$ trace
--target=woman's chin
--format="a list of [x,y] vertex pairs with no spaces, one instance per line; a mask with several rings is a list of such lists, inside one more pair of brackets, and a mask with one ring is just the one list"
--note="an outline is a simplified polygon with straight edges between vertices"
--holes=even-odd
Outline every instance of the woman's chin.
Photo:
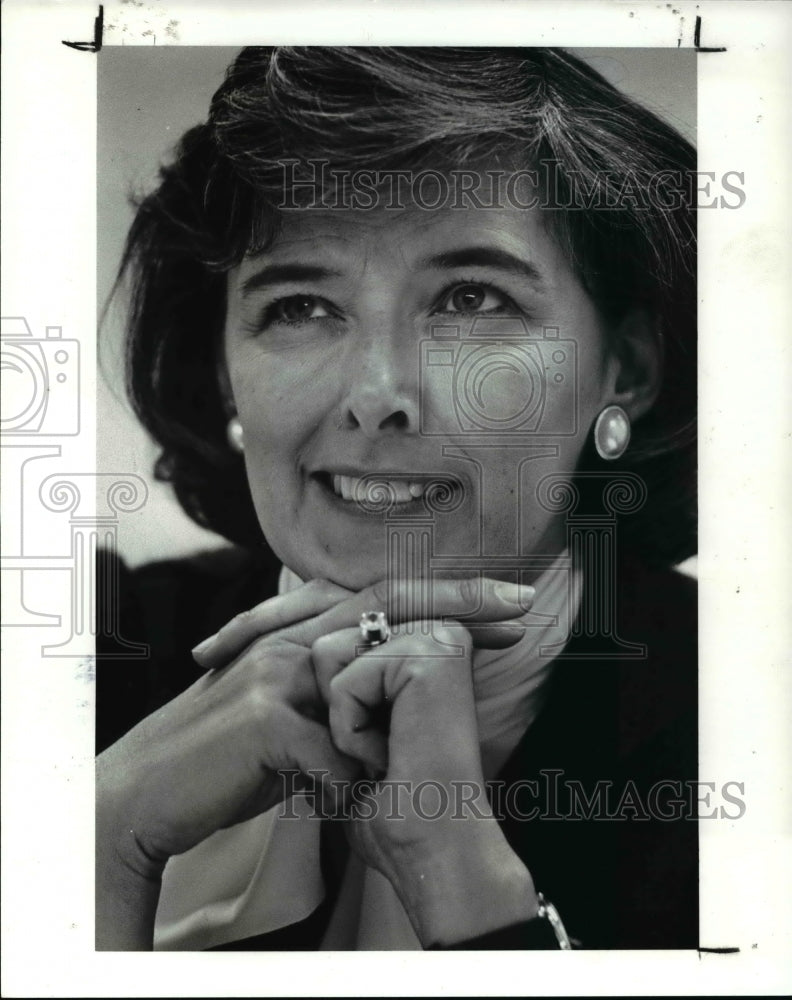
[[330,568],[323,577],[338,585],[352,591],[358,592],[387,578],[387,570],[385,566],[368,564],[362,565],[349,564],[342,566]]
[[357,592],[384,580],[388,575],[386,563],[381,557],[361,558],[359,554],[355,557],[345,558],[333,558],[326,555],[315,558],[308,556],[284,555],[278,554],[281,561],[306,582],[315,579],[323,579],[349,590]]

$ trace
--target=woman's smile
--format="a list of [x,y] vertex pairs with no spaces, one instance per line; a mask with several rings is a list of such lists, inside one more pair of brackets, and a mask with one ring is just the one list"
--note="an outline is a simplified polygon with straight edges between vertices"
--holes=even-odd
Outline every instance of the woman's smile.
[[350,510],[357,510],[366,514],[383,514],[403,505],[422,503],[426,494],[430,497],[438,490],[451,492],[463,490],[462,482],[448,476],[443,477],[436,474],[422,474],[414,472],[333,472],[321,470],[311,475],[323,488],[348,505]]
[[[537,216],[518,209],[410,211],[309,211],[286,217],[280,236],[266,253],[248,257],[230,276],[226,330],[226,360],[233,401],[244,430],[248,478],[262,529],[279,557],[302,578],[322,577],[359,589],[381,577],[387,566],[387,524],[398,516],[431,518],[435,550],[451,556],[515,556],[516,535],[524,553],[563,547],[554,518],[535,498],[536,483],[548,473],[573,474],[588,428],[613,386],[599,314]],[[544,342],[549,327],[565,342]],[[570,428],[569,413],[578,414],[578,424]]]

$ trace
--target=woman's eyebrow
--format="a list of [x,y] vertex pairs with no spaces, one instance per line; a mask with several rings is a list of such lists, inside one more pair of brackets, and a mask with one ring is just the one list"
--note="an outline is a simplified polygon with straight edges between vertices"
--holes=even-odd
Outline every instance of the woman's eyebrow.
[[419,262],[419,267],[448,269],[468,267],[486,267],[495,268],[525,277],[540,288],[544,288],[545,280],[539,268],[529,261],[524,260],[500,248],[481,246],[471,246],[441,253],[430,257],[424,258]]
[[240,286],[240,293],[243,298],[247,297],[255,291],[274,284],[298,281],[314,281],[332,277],[339,277],[341,273],[318,265],[304,264],[296,262],[290,263],[266,265],[247,278]]

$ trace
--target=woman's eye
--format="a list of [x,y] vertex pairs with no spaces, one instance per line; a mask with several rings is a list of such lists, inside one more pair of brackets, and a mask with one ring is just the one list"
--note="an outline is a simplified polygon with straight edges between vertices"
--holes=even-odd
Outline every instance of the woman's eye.
[[468,283],[454,287],[441,301],[438,312],[474,313],[481,312],[498,312],[510,306],[511,302],[506,295],[491,287],[479,284]]
[[313,296],[301,295],[294,295],[277,300],[267,309],[266,320],[270,322],[279,322],[294,323],[329,317],[331,313],[321,300]]

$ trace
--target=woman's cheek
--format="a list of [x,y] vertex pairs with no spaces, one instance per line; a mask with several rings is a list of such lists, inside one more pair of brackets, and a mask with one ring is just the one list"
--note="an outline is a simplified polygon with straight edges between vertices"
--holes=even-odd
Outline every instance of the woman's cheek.
[[262,439],[279,441],[299,435],[301,426],[310,426],[323,407],[326,394],[323,390],[327,377],[327,364],[317,357],[306,358],[303,352],[268,352],[260,351],[245,351],[239,358],[232,384],[237,410],[247,435],[249,427]]

